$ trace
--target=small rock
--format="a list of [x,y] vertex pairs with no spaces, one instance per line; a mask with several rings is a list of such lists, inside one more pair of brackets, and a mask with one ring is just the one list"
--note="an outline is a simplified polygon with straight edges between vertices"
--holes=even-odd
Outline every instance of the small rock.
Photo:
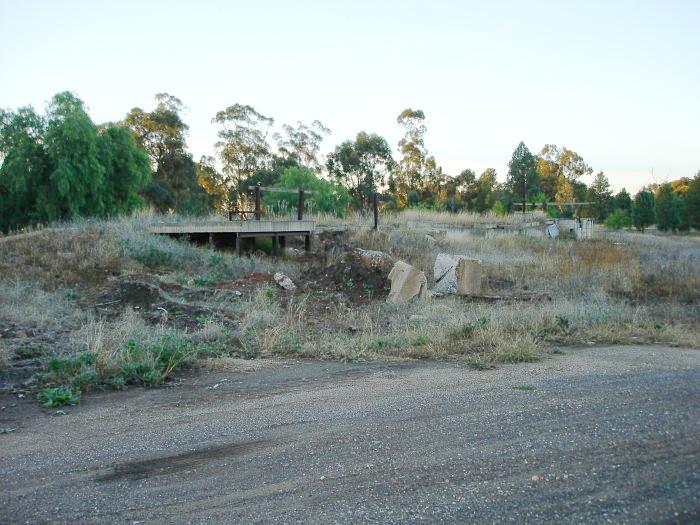
[[28,337],[28,335],[26,331],[22,330],[17,330],[15,333],[15,337],[20,338],[24,338]]
[[276,272],[273,277],[276,283],[285,290],[292,291],[296,290],[296,286],[290,278],[281,272]]
[[541,479],[541,477],[537,475],[533,475],[531,479],[533,480],[531,481],[540,481]]

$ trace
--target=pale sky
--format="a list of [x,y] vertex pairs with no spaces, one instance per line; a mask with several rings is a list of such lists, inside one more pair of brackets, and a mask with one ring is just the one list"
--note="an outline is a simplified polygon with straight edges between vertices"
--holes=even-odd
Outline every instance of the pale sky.
[[421,108],[427,115],[426,145],[448,174],[494,167],[503,181],[508,160],[520,139],[536,154],[546,142],[566,146],[582,155],[594,169],[606,172],[614,188],[635,190],[653,179],[659,181],[694,175],[700,168],[700,0],[650,1],[378,1],[334,2],[330,0],[264,1],[68,1],[0,0],[0,107],[13,108],[29,104],[40,110],[54,93],[72,90],[84,100],[95,122],[119,120],[134,106],[152,109],[154,93],[166,91],[179,97],[189,108],[184,117],[190,128],[188,144],[196,160],[203,154],[213,155],[217,128],[210,122],[215,112],[235,103],[249,104],[280,124],[319,119],[334,132],[323,145],[326,152],[362,130],[383,134],[395,151],[400,132],[395,118],[405,107]]

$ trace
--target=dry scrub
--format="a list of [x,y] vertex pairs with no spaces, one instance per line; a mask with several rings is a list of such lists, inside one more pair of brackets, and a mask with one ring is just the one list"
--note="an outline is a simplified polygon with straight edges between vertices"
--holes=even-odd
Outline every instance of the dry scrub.
[[[557,346],[599,343],[661,343],[700,347],[700,242],[695,238],[626,233],[584,242],[504,235],[490,240],[467,225],[524,221],[522,216],[495,217],[413,211],[385,218],[384,229],[354,228],[324,245],[317,241],[318,255],[301,261],[257,255],[241,257],[146,233],[149,223],[176,221],[177,217],[141,216],[110,221],[85,221],[0,242],[0,366],[10,370],[9,381],[28,379],[16,370],[51,368],[40,380],[53,388],[89,388],[158,383],[180,368],[202,359],[228,357],[250,358],[274,354],[341,359],[458,358],[479,367],[533,360]],[[349,263],[344,254],[351,246],[384,251],[424,270],[431,282],[434,259],[440,251],[482,259],[484,292],[501,296],[545,291],[552,300],[540,302],[477,302],[457,297],[401,305],[385,304],[383,295],[342,271]],[[300,285],[296,293],[284,292],[273,283],[269,272],[284,271]],[[323,289],[308,286],[310,279],[330,279]],[[428,229],[439,243],[426,237]],[[356,226],[367,218],[357,215]]]

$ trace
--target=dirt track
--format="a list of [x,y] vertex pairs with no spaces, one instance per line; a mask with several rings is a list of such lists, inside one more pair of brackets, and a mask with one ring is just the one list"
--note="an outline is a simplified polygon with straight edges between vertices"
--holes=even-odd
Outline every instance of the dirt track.
[[375,365],[276,361],[257,371],[200,373],[171,388],[90,396],[62,417],[8,397],[0,399],[0,427],[17,427],[14,432],[0,436],[0,523],[127,523],[466,523],[470,522],[631,523],[700,523],[700,352],[668,348],[618,347],[574,350],[537,364],[510,366],[480,373],[455,364],[427,362]]

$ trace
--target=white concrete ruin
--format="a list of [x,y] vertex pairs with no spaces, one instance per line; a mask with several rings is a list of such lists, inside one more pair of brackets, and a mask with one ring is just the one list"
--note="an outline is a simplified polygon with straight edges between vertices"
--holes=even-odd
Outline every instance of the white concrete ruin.
[[425,273],[410,265],[402,261],[397,261],[389,274],[388,278],[391,282],[391,290],[386,301],[396,303],[409,301],[416,297],[422,300],[428,300],[427,281]]
[[481,293],[481,261],[476,259],[461,255],[456,255],[440,253],[435,260],[434,271],[435,286],[432,293],[441,294],[475,295]]

